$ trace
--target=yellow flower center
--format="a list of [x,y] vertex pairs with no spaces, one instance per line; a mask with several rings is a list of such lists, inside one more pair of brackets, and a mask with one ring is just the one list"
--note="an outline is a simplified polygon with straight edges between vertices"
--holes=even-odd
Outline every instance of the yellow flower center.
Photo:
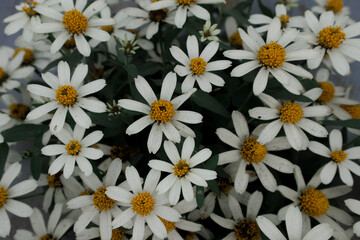
[[7,202],[8,198],[7,196],[8,190],[6,189],[2,186],[0,186],[0,209],[4,207],[2,206]]
[[304,115],[302,108],[297,104],[292,102],[288,102],[284,104],[279,108],[280,116],[280,120],[286,123],[294,124],[301,120],[303,117],[303,113]]
[[189,233],[185,236],[184,240],[193,240],[195,238],[196,234],[195,232],[187,232]]
[[[125,233],[125,231],[120,229],[112,229],[112,233],[111,240],[122,240]],[[100,236],[100,240],[102,239],[101,236]],[[100,233],[98,234],[100,235]]]
[[207,62],[203,59],[199,57],[193,59],[191,59],[190,64],[189,64],[192,71],[193,75],[199,75],[205,73],[206,71],[205,67],[207,66]]
[[[159,22],[165,19],[167,16],[168,9],[164,8],[166,9],[161,9],[153,11],[149,11],[149,19],[154,22]],[[152,0],[152,2],[157,2],[162,0]]]
[[110,154],[111,159],[114,159],[119,158],[123,160],[125,159],[128,160],[134,155],[131,151],[129,145],[117,146],[115,145],[111,147]]
[[301,197],[300,195],[299,205],[302,211],[311,217],[325,215],[329,207],[329,202],[327,198],[320,190],[313,188],[308,188],[304,191],[303,191]]
[[1,87],[2,83],[6,81],[8,77],[7,73],[3,70],[4,69],[0,67],[0,85]]
[[11,104],[9,107],[10,112],[9,113],[9,114],[11,117],[20,119],[25,120],[25,119],[27,115],[30,111],[30,108],[28,106],[21,104]]
[[72,34],[84,34],[88,27],[88,20],[82,13],[75,9],[65,12],[64,16],[63,17],[63,23],[68,31]]
[[74,37],[71,37],[71,38],[67,40],[64,44],[64,47],[67,49],[71,49],[75,47],[76,45]]
[[112,199],[108,197],[105,193],[107,189],[105,188],[107,187],[99,187],[95,193],[93,195],[93,205],[100,211],[102,211],[110,209],[115,205],[115,200]]
[[323,47],[323,48],[328,49],[338,48],[346,38],[346,36],[342,28],[338,26],[334,27],[329,26],[329,27],[324,28],[318,33],[319,35],[318,40],[318,44]]
[[281,29],[286,28],[290,18],[288,15],[283,15],[279,16],[279,17],[281,24],[281,28],[283,28]]
[[217,184],[219,188],[219,189],[223,194],[227,195],[232,188],[231,182],[232,184],[232,179],[230,178],[226,178],[218,177],[217,180]]
[[62,187],[63,186],[60,180],[60,177],[62,173],[60,172],[54,175],[47,174],[49,175],[47,175],[48,185],[50,188]]
[[78,95],[77,91],[73,86],[67,85],[61,85],[56,91],[56,101],[57,101],[64,106],[72,106],[77,101],[77,97]]
[[183,6],[186,5],[190,5],[195,3],[199,0],[177,0],[177,2],[178,4]]
[[162,122],[160,123],[166,122],[170,122],[172,118],[175,114],[176,113],[173,106],[172,102],[160,99],[161,100],[154,101],[151,105],[151,110],[149,114],[151,118],[157,122]]
[[34,16],[38,14],[34,9],[38,3],[35,1],[28,0],[24,2],[27,6],[23,6],[21,11],[25,12],[29,17],[30,17]]
[[155,202],[152,195],[148,192],[143,192],[145,193],[138,192],[136,196],[132,199],[131,203],[133,212],[143,217],[148,215],[152,212],[154,208]]
[[40,237],[40,240],[55,240],[55,238],[51,235],[42,235],[44,236]]
[[187,160],[179,160],[179,163],[178,163],[173,167],[174,173],[176,176],[180,177],[180,178],[184,176],[189,172],[189,169],[190,165],[185,161]]
[[326,11],[333,11],[336,15],[336,13],[341,12],[341,11],[343,7],[343,1],[341,0],[328,0],[326,5],[325,7]]
[[110,26],[102,26],[101,29],[109,33],[110,34],[112,34],[114,30],[112,25],[108,25]]
[[235,32],[230,36],[228,40],[231,46],[238,48],[242,46],[242,40],[238,31]]
[[257,138],[253,137],[248,137],[244,142],[242,147],[241,148],[241,155],[243,159],[250,163],[258,163],[262,161],[267,153],[267,149],[266,149],[265,145],[261,145],[261,144],[257,142]]
[[257,57],[260,63],[267,68],[277,68],[281,66],[282,66],[286,59],[285,58],[286,54],[285,50],[281,45],[276,42],[272,42],[263,46],[262,46],[258,52],[258,56]]
[[341,163],[343,161],[347,158],[347,154],[342,150],[338,150],[340,151],[333,151],[330,156],[334,162],[335,161],[337,163]]
[[79,196],[83,196],[92,195],[95,193],[91,190],[85,190],[85,191],[80,193]]
[[331,83],[327,82],[319,82],[318,84],[321,89],[323,90],[321,95],[318,99],[321,103],[325,103],[329,102],[333,100],[335,96],[335,89],[333,85]]
[[68,154],[71,155],[78,155],[81,150],[81,145],[78,140],[70,140],[70,142],[65,146],[65,150],[66,149]]
[[342,108],[346,111],[351,115],[352,119],[360,119],[360,105],[341,105],[340,107]]
[[34,56],[32,50],[27,48],[17,48],[14,52],[13,57],[15,57],[20,51],[24,51],[25,53],[24,57],[23,58],[22,64],[25,65],[29,65],[34,62]]
[[158,218],[161,220],[165,227],[167,232],[168,233],[175,229],[175,222],[171,222],[164,219],[160,217]]
[[256,240],[260,239],[260,229],[255,221],[251,219],[244,218],[242,221],[238,221],[235,226],[235,236],[237,240]]

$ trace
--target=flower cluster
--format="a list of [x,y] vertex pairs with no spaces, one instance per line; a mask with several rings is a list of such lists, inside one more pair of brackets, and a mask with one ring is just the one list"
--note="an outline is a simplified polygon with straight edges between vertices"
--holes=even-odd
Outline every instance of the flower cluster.
[[[289,10],[300,5],[297,0],[274,1],[274,12],[260,0],[227,1],[221,0],[139,0],[123,3],[118,0],[24,0],[16,7],[16,13],[5,18],[5,35],[20,33],[13,46],[0,46],[0,238],[49,240],[74,239],[122,240],[165,239],[287,240],[325,240],[329,239],[350,240],[353,236],[360,237],[360,223],[354,214],[360,214],[360,200],[356,185],[360,172],[360,104],[358,96],[345,77],[351,73],[351,63],[360,61],[360,23],[349,18],[350,10],[342,0],[316,0],[316,6],[294,17]],[[8,213],[30,220],[31,229],[16,225]],[[259,3],[262,13],[252,13],[252,4]],[[29,206],[40,199],[42,209]]]

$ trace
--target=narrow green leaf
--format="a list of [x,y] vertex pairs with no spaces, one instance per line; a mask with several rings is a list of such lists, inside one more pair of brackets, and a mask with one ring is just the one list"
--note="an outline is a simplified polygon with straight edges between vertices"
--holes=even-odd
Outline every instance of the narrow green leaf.
[[194,102],[196,104],[199,106],[204,108],[217,114],[221,115],[225,117],[230,117],[230,115],[223,105],[218,102],[215,98],[208,94],[200,90],[197,90],[191,97],[191,98]]
[[291,93],[284,88],[277,88],[275,89],[268,89],[264,92],[267,94],[275,98],[276,99],[287,100],[305,102],[313,102],[313,100],[305,96],[301,95],[296,95]]
[[50,128],[47,128],[49,127],[45,125],[27,124],[21,124],[23,125],[18,125],[6,130],[2,132],[2,134],[6,142],[13,142],[30,139],[37,137],[41,135]]
[[335,120],[337,121],[327,120],[323,121],[322,124],[330,126],[338,126],[347,127],[351,128],[360,129],[360,119],[352,119],[348,120]]
[[209,180],[211,181],[207,181],[209,187],[211,191],[215,193],[218,196],[220,196],[221,193],[216,180]]
[[198,207],[199,208],[201,208],[203,206],[204,202],[204,187],[198,186],[196,186],[196,199]]
[[215,170],[218,164],[218,156],[220,155],[215,155],[213,156],[208,160],[205,162],[204,167],[205,168],[211,170]]
[[51,62],[43,69],[42,73],[48,72],[49,70],[57,66],[60,61],[65,60],[65,58],[63,57],[58,59],[57,59]]
[[274,13],[264,4],[263,3],[261,0],[258,0],[259,6],[261,11],[266,15],[272,18],[274,17]]
[[34,148],[33,153],[31,159],[31,173],[34,179],[38,180],[40,176],[42,167],[41,160],[40,155],[41,157],[42,139],[41,135],[40,135],[34,139]]
[[9,150],[9,148],[6,142],[4,142],[0,144],[0,179],[3,173],[4,169],[8,154]]

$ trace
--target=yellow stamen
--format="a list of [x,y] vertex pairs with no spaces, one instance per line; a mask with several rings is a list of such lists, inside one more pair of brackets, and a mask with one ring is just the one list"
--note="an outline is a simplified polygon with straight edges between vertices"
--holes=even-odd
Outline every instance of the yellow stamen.
[[71,38],[67,40],[64,44],[64,47],[67,49],[71,49],[75,47],[76,45],[74,37],[71,37]]
[[70,140],[70,142],[65,146],[65,150],[66,149],[68,154],[71,155],[78,155],[81,150],[81,145],[78,140]]
[[25,65],[29,65],[33,63],[34,61],[34,56],[32,50],[27,48],[17,48],[14,52],[13,57],[15,57],[19,52],[24,51],[25,53],[24,57],[23,58],[22,64]]
[[95,193],[91,190],[85,190],[85,191],[80,193],[79,196],[93,195]]
[[179,160],[179,163],[178,163],[173,167],[174,173],[177,177],[181,177],[180,178],[185,176],[189,171],[189,169],[190,165],[185,161],[187,160]]
[[40,240],[55,240],[55,238],[51,235],[42,235],[44,236],[40,237]]
[[110,26],[102,26],[101,29],[109,33],[110,34],[112,34],[114,30],[112,25],[108,25]]
[[321,89],[323,90],[321,95],[318,99],[321,103],[325,103],[329,102],[333,100],[335,96],[335,89],[333,85],[331,83],[327,82],[319,82],[318,84]]
[[2,83],[6,81],[8,77],[7,73],[3,70],[4,69],[0,67],[0,85],[1,87]]
[[161,220],[165,227],[167,231],[167,233],[168,233],[175,229],[175,222],[171,222],[164,219],[160,217],[158,218]]
[[343,7],[343,1],[341,0],[328,0],[326,5],[325,7],[326,11],[333,11],[335,14],[341,12],[341,11]]
[[276,42],[272,42],[263,46],[262,46],[258,52],[258,56],[257,57],[259,61],[264,67],[269,68],[277,68],[281,66],[282,66],[286,59],[285,60],[286,53],[285,49],[279,44]]
[[57,101],[64,106],[72,106],[77,100],[78,95],[77,91],[73,86],[67,85],[61,85],[56,91],[56,101]]
[[193,75],[199,75],[205,73],[206,71],[205,67],[207,66],[207,62],[202,58],[198,57],[197,58],[191,59],[190,64],[189,64],[192,71]]
[[294,124],[301,120],[303,118],[303,114],[304,114],[302,109],[298,104],[290,102],[288,102],[284,104],[279,108],[280,116],[280,120],[281,120],[286,123]]
[[228,40],[231,46],[232,46],[236,48],[240,48],[242,45],[242,40],[238,31],[235,32],[230,36]]
[[325,215],[329,207],[329,202],[327,198],[320,190],[313,188],[308,188],[304,191],[303,191],[301,197],[300,195],[299,205],[302,211],[311,217]]
[[[164,9],[155,10],[153,11],[149,11],[149,19],[154,22],[159,22],[165,19],[167,16],[168,9],[164,8]],[[152,0],[152,2],[157,2],[162,0]]]
[[7,196],[8,192],[9,191],[2,186],[0,186],[0,209],[4,207],[2,206],[7,202],[8,198]]
[[258,163],[262,161],[267,153],[267,149],[266,149],[265,145],[261,145],[261,144],[257,142],[257,138],[253,137],[247,137],[249,138],[245,139],[243,146],[241,148],[241,155],[243,159],[250,163]]
[[184,239],[185,240],[193,240],[194,239],[196,235],[195,232],[188,232],[188,233]]
[[340,107],[342,108],[346,111],[351,115],[352,119],[360,119],[360,105],[341,105]]
[[288,15],[283,15],[279,16],[279,17],[281,24],[281,28],[283,28],[281,29],[286,28],[290,18]]
[[325,28],[324,28],[318,33],[319,35],[318,40],[318,44],[323,47],[323,48],[328,49],[338,48],[346,38],[346,36],[341,27],[338,26],[334,27],[330,26]]
[[333,151],[330,156],[334,162],[335,161],[337,163],[341,163],[343,161],[347,158],[347,154],[342,150],[338,150],[340,151]]
[[60,172],[54,175],[47,174],[49,175],[47,175],[48,185],[50,188],[62,187],[63,186],[60,180],[60,177],[62,173]]
[[115,204],[115,200],[112,199],[108,197],[105,193],[107,189],[106,187],[99,187],[95,193],[93,195],[93,204],[99,211],[103,211],[109,209],[111,209]]
[[170,122],[176,112],[175,111],[172,102],[160,99],[161,100],[155,101],[151,104],[151,110],[149,114],[151,118],[157,122],[161,122],[162,123],[166,122]]
[[143,192],[145,193],[138,192],[136,196],[132,199],[131,203],[133,212],[143,217],[148,215],[152,212],[154,208],[155,202],[152,195],[148,192]]
[[64,16],[63,17],[63,23],[68,31],[72,34],[84,34],[88,27],[88,20],[82,13],[75,9],[65,12]]
[[30,108],[28,106],[21,104],[11,104],[9,107],[9,114],[11,117],[20,119],[25,120],[25,119],[27,115],[30,111]]
[[123,160],[129,160],[133,155],[129,146],[130,145],[117,146],[115,145],[111,147],[110,154],[111,159],[114,159],[119,158]]
[[177,0],[177,2],[178,4],[183,6],[186,5],[190,5],[195,3],[199,0]]
[[23,6],[21,11],[25,12],[29,17],[31,17],[39,14],[33,9],[39,4],[35,1],[28,0],[24,2],[27,6]]
[[[125,233],[125,231],[120,229],[112,229],[112,233],[111,240],[122,240]],[[101,236],[100,236],[100,240],[102,239]],[[98,234],[100,235],[100,233]]]
[[226,178],[218,177],[217,180],[217,184],[219,188],[219,189],[223,194],[227,195],[232,188],[231,182],[232,184],[232,179],[230,178]]
[[235,236],[237,240],[256,240],[260,239],[260,229],[255,221],[251,219],[244,218],[242,221],[239,221],[236,223],[234,231],[235,231]]

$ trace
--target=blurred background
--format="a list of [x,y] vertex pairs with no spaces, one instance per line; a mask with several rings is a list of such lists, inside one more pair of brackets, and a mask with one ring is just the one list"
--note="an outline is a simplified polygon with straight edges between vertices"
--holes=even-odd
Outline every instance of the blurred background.
[[[360,88],[360,62],[351,64],[351,69],[352,73],[348,76],[345,77],[337,76],[332,80],[339,85],[352,85],[351,97],[360,100],[360,96],[359,92]],[[25,0],[1,0],[0,19],[2,19],[17,12],[14,6],[24,1]],[[21,218],[13,216],[10,216],[12,225],[11,236],[15,235],[16,229],[26,229],[32,231],[30,223],[27,218]],[[356,22],[360,21],[360,0],[344,0],[344,5],[349,6],[351,10],[350,17]],[[15,40],[19,34],[8,36],[4,34],[4,29],[6,25],[1,20],[0,25],[0,46],[4,45],[12,47]],[[290,10],[289,15],[303,15],[304,12],[315,5],[313,0],[299,0],[299,8]],[[26,203],[27,203],[33,207],[42,208],[42,196],[38,196],[30,199],[21,200]],[[27,178],[31,175],[29,165],[29,161],[24,160],[21,176],[16,180],[20,181]],[[275,10],[276,0],[262,0],[263,3],[271,9]],[[21,152],[33,144],[25,142],[16,148]],[[260,12],[257,0],[255,0],[252,10],[253,13],[258,13]],[[133,4],[130,2],[121,3],[117,6],[113,7],[115,11],[129,4]],[[43,190],[39,189],[35,192],[30,194],[41,195]],[[64,236],[63,239],[75,239],[74,235]],[[226,0],[226,1],[235,3],[242,0]],[[357,181],[354,185],[359,187],[360,183],[357,177]],[[11,237],[9,238],[4,238],[7,240],[14,239]],[[45,218],[45,222],[47,222],[47,218]]]

